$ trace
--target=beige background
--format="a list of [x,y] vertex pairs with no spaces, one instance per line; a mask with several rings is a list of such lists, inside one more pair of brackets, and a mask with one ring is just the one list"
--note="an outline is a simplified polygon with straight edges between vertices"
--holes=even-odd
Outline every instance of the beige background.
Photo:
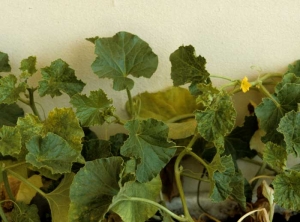
[[[151,80],[139,79],[134,88],[133,95],[145,90],[152,91],[160,90],[171,85],[169,55],[181,45],[193,45],[198,53],[207,58],[207,68],[210,73],[242,79],[245,75],[253,79],[261,72],[280,72],[286,70],[286,65],[300,58],[300,0],[234,0],[98,0],[0,0],[0,50],[9,54],[14,73],[19,73],[19,64],[22,59],[32,55],[37,56],[39,68],[47,66],[53,61],[59,58],[63,59],[73,68],[80,79],[87,83],[84,93],[100,87],[106,91],[109,97],[113,98],[119,114],[123,115],[124,110],[123,105],[127,99],[125,92],[117,93],[110,88],[111,80],[101,80],[92,73],[90,66],[95,58],[93,45],[84,39],[93,36],[109,37],[120,31],[127,31],[137,35],[150,44],[153,50],[159,56],[159,67]],[[68,105],[69,100],[68,96],[52,99],[47,96],[38,101],[43,105],[46,113],[55,106],[63,107]],[[248,102],[245,95],[241,95],[237,101],[238,107],[245,111],[245,106]],[[31,82],[36,85],[40,77],[39,73]],[[214,80],[217,85],[222,83]]]

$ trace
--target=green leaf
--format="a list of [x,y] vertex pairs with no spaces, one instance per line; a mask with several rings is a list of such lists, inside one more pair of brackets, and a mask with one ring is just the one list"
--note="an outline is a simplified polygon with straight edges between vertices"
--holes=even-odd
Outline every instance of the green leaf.
[[25,116],[26,117],[19,118],[17,122],[17,125],[22,137],[22,144],[24,144],[29,141],[32,137],[36,135],[40,135],[42,131],[43,127],[43,123],[40,121],[38,117],[32,114],[27,113]]
[[10,72],[11,70],[11,68],[9,64],[9,59],[7,54],[0,51],[0,72]]
[[256,107],[255,112],[260,122],[260,128],[264,130],[267,134],[261,139],[265,143],[269,141],[277,144],[281,144],[283,140],[283,135],[276,130],[281,119],[286,113],[293,110],[297,110],[298,106],[298,103],[300,103],[300,84],[291,83],[287,83],[278,91],[277,96],[273,95],[274,100],[276,100],[279,105],[275,104],[274,101],[269,98],[264,98],[262,103]]
[[75,176],[72,184],[70,188],[70,197],[71,201],[69,213],[69,221],[88,222],[99,221],[103,219],[108,210],[111,203],[113,199],[113,196],[117,195],[120,189],[118,181],[121,180],[119,176],[123,169],[123,159],[120,157],[109,157],[111,158],[99,159],[95,160],[86,162],[86,164]]
[[[153,118],[159,120],[166,121],[176,117],[181,116],[188,114],[192,114],[196,109],[200,109],[201,107],[196,105],[195,97],[190,94],[188,90],[183,88],[177,87],[172,87],[166,90],[154,93],[150,93],[146,92],[140,94],[133,98],[133,102],[139,106],[139,111],[138,115],[142,118]],[[127,111],[130,115],[130,109],[127,101],[126,108]]]
[[38,213],[38,209],[36,205],[32,204],[33,205],[28,205],[22,202],[16,202],[17,206],[15,206],[10,214],[11,221],[16,222],[29,222],[27,221],[34,222],[40,222],[40,218]]
[[21,136],[19,130],[15,127],[7,126],[3,126],[0,130],[0,153],[5,156],[6,155],[14,156],[18,154],[21,150]]
[[20,76],[21,78],[26,80],[30,77],[35,73],[37,72],[36,65],[36,57],[32,56],[31,56],[26,59],[22,59],[20,69],[22,72]]
[[190,46],[181,46],[175,51],[170,55],[170,60],[172,65],[171,70],[171,77],[173,81],[173,86],[178,86],[183,85],[187,83],[197,84],[198,83],[206,83],[210,82],[209,78],[209,74],[205,67],[206,62],[205,58],[199,55],[197,58],[195,55],[195,50],[193,46],[189,45]]
[[123,221],[127,222],[138,221],[145,221],[151,217],[157,212],[158,208],[148,203],[141,201],[137,201],[133,198],[140,198],[156,202],[160,192],[161,188],[161,182],[159,177],[154,178],[154,179],[147,183],[131,182],[126,183],[121,189],[117,196],[113,198],[112,206],[110,209],[121,217]]
[[217,148],[224,148],[225,136],[231,132],[234,126],[236,117],[236,113],[230,96],[222,92],[221,92],[211,105],[204,110],[196,112],[196,119],[198,123],[198,131],[203,138],[210,142],[213,142]]
[[198,104],[200,103],[204,105],[206,107],[210,106],[213,102],[217,99],[220,92],[217,88],[213,87],[211,83],[207,84],[199,83],[201,84],[197,84],[198,97],[197,97],[196,101]]
[[38,91],[40,95],[41,96],[50,95],[51,97],[58,96],[62,95],[62,91],[69,95],[70,97],[82,91],[85,85],[81,80],[77,80],[76,76],[75,75],[75,71],[69,67],[67,63],[60,59],[57,60],[51,63],[50,67],[46,67],[41,69],[42,79],[42,81],[39,81],[39,87]]
[[81,141],[84,136],[84,133],[82,127],[81,127],[77,118],[72,108],[56,108],[50,112],[47,119],[45,120],[44,125],[43,132],[44,132],[43,136],[44,136],[49,132],[51,132],[58,135],[67,141],[72,148],[79,152],[81,152],[82,148],[82,144]]
[[129,131],[129,137],[126,141],[121,149],[121,155],[128,157],[134,157],[139,160],[140,163],[137,166],[137,171],[136,173],[138,182],[146,182],[152,180],[161,170],[169,161],[175,153],[176,149],[169,149],[176,144],[167,140],[168,134],[168,129],[167,125],[160,121],[153,119],[143,120],[145,121],[133,120],[129,121],[125,124],[125,128]]
[[27,148],[29,152],[26,156],[26,161],[30,163],[34,166],[38,168],[42,168],[43,167],[50,170],[52,174],[61,173],[70,173],[71,171],[72,163],[76,161],[79,154],[65,140],[59,136],[50,132],[43,138],[40,136],[35,136],[30,139],[26,144],[26,148]]
[[285,73],[293,73],[297,76],[300,77],[300,60],[298,60],[293,63],[295,64],[290,64],[288,67],[288,71]]
[[14,103],[9,105],[7,104],[0,104],[0,127],[2,127],[4,125],[11,126],[15,126],[19,117],[23,117],[24,116],[24,112],[22,108],[21,108],[16,104]]
[[95,42],[95,52],[97,56],[96,60],[92,63],[92,68],[95,74],[97,74],[99,78],[108,78],[113,79],[113,88],[118,91],[126,89],[132,89],[134,84],[133,80],[127,77],[131,75],[135,77],[142,77],[150,78],[157,69],[158,61],[157,55],[153,53],[151,49],[148,44],[137,36],[130,33],[124,32],[119,32],[112,37],[106,38],[98,38]]
[[76,114],[80,121],[82,126],[86,126],[101,125],[105,122],[110,122],[110,117],[111,119],[115,110],[115,109],[112,105],[112,100],[108,99],[105,93],[100,89],[97,91],[92,91],[91,90],[89,98],[85,95],[81,95],[77,94],[72,97],[70,102],[76,109]]
[[279,171],[283,171],[284,170],[286,166],[287,156],[287,152],[285,148],[279,145],[275,144],[271,142],[267,142],[269,143],[266,143],[263,153],[263,160],[267,163],[273,168]]
[[22,92],[25,92],[26,88],[26,83],[21,83],[16,86],[17,82],[17,78],[14,75],[10,74],[9,75],[4,77],[0,78],[0,103],[11,104],[16,102],[20,97],[20,95],[18,95]]
[[237,159],[246,157],[251,158],[252,158],[256,155],[256,151],[250,149],[250,141],[253,135],[258,128],[258,124],[257,119],[255,116],[245,116],[245,121],[243,126],[241,127],[236,127],[229,135],[225,137],[225,148],[224,155],[231,155],[235,164]]
[[51,211],[52,222],[56,222],[69,221],[68,218],[69,209],[70,205],[70,199],[69,195],[70,191],[70,187],[73,181],[74,176],[73,172],[69,174],[65,174],[64,177],[60,183],[56,188],[55,190],[51,192],[44,195],[44,196],[47,200],[49,204]]
[[281,82],[278,83],[275,88],[275,93],[278,93],[282,88],[285,84],[289,83],[300,84],[300,78],[293,73],[288,73],[284,75],[281,81]]
[[246,195],[247,189],[245,192],[245,186],[248,184],[245,184],[245,180],[247,182],[243,176],[241,172],[236,172],[234,176],[232,178],[230,184],[231,189],[232,187],[232,191],[229,195],[235,200],[239,203],[239,205],[243,207],[243,209],[246,209]]
[[286,209],[288,209],[294,211],[299,211],[300,209],[300,186],[299,182],[300,178],[300,172],[292,171],[288,172],[287,172],[277,175],[272,184],[273,184],[274,188],[274,202],[278,204],[280,206]]
[[96,159],[105,158],[112,156],[110,142],[106,140],[92,139],[93,140],[84,141],[83,143],[83,147],[82,154],[85,160],[87,161],[91,161]]

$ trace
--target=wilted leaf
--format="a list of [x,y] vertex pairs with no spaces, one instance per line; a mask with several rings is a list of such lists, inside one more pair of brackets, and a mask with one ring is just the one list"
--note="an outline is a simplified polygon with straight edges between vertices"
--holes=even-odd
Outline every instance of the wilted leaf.
[[21,78],[26,80],[27,79],[30,77],[37,71],[35,65],[36,67],[36,57],[32,56],[31,56],[26,59],[24,59],[21,61],[21,65],[20,69],[22,72],[20,76]]
[[21,135],[19,131],[16,127],[7,126],[3,126],[0,130],[0,152],[3,156],[8,155],[13,156],[19,154],[19,153],[21,150]]
[[129,131],[129,138],[125,142],[121,150],[121,155],[129,157],[135,157],[139,162],[137,169],[136,175],[139,182],[146,182],[151,180],[158,175],[160,171],[167,163],[175,153],[176,149],[171,149],[175,144],[167,140],[168,134],[168,129],[167,125],[160,121],[152,119],[142,121],[136,120],[129,121],[125,124],[125,128]]
[[287,153],[285,148],[279,145],[275,144],[271,142],[267,142],[265,148],[263,152],[263,160],[267,163],[273,168],[279,171],[283,171],[286,166],[287,157]]
[[70,97],[77,93],[80,93],[85,85],[81,80],[77,80],[76,76],[75,75],[75,71],[69,67],[67,63],[60,59],[57,60],[51,63],[50,67],[46,67],[41,69],[42,79],[39,83],[39,87],[38,91],[40,95],[40,96],[44,96],[48,94],[52,97],[56,96],[60,96],[62,91],[69,95]]
[[184,122],[178,123],[167,123],[168,128],[169,126],[169,131],[168,138],[173,139],[183,139],[191,136],[194,135],[196,127],[197,127],[197,123],[195,119],[191,119],[189,120]]
[[300,156],[300,113],[298,112],[292,111],[288,113],[280,120],[279,126],[277,130],[283,134],[284,135],[284,139],[286,143],[286,150],[288,153],[292,153],[298,157]]
[[[31,201],[34,196],[36,195],[37,191],[23,182],[21,182],[18,192],[16,196],[16,200],[22,202],[26,204],[30,204]],[[40,175],[34,175],[27,179],[27,181],[35,187],[37,188],[41,188],[43,186],[42,179]]]
[[38,213],[38,209],[36,205],[28,205],[22,202],[17,202],[18,208],[16,205],[12,211],[10,215],[11,220],[14,222],[40,222],[40,218]]
[[128,182],[122,187],[117,195],[113,199],[112,206],[111,210],[119,215],[125,222],[140,221],[145,221],[154,215],[158,209],[157,207],[145,202],[139,201],[134,200],[133,198],[142,198],[156,202],[156,201],[161,189],[161,182],[158,176],[149,182],[145,183],[133,182]]
[[113,79],[113,88],[118,91],[125,89],[132,89],[134,84],[133,80],[127,77],[131,75],[135,77],[142,77],[150,78],[157,68],[158,62],[157,55],[153,53],[149,45],[137,36],[126,32],[119,32],[112,37],[106,38],[98,38],[95,42],[95,52],[97,56],[96,60],[92,63],[92,68],[95,74],[97,74],[99,78],[108,78]]
[[11,68],[9,64],[9,59],[7,54],[0,51],[0,72],[10,72],[11,70]]
[[26,144],[26,148],[27,148],[29,152],[26,156],[26,161],[30,163],[34,166],[38,168],[42,168],[43,167],[50,170],[52,174],[61,173],[71,173],[72,162],[76,162],[77,158],[80,153],[74,149],[61,137],[50,132],[43,138],[40,136],[35,136],[30,139]]
[[22,92],[25,92],[26,88],[26,84],[25,83],[21,83],[16,86],[17,82],[17,78],[13,75],[11,74],[0,79],[0,103],[11,104],[16,102],[20,97],[20,95],[18,95]]
[[198,83],[206,83],[210,82],[209,78],[209,74],[205,67],[206,62],[205,58],[199,55],[197,58],[195,55],[195,50],[193,46],[189,45],[190,46],[181,46],[175,51],[170,55],[170,60],[172,65],[171,70],[171,77],[173,81],[173,86],[178,86],[183,85],[187,83],[197,84]]
[[24,116],[24,112],[22,108],[21,108],[16,104],[14,103],[9,105],[7,104],[0,104],[0,127],[2,127],[4,125],[11,126],[15,126],[19,117],[23,117]]
[[76,109],[76,114],[80,121],[82,125],[82,126],[86,126],[101,125],[105,122],[110,122],[109,119],[112,118],[115,109],[112,105],[112,100],[108,99],[105,93],[100,89],[97,91],[92,91],[91,90],[89,98],[85,95],[81,95],[77,94],[72,97],[70,102]]
[[123,159],[120,157],[109,157],[111,158],[99,159],[95,160],[86,162],[86,164],[75,176],[72,184],[70,188],[70,197],[71,201],[69,213],[69,221],[88,222],[98,221],[102,220],[107,212],[112,201],[114,196],[118,194],[120,188],[118,182],[121,178],[119,176],[123,169]]
[[272,184],[274,187],[274,202],[276,203],[283,208],[295,211],[299,211],[300,209],[300,186],[299,182],[300,178],[300,172],[292,171],[288,172],[287,172],[277,175]]

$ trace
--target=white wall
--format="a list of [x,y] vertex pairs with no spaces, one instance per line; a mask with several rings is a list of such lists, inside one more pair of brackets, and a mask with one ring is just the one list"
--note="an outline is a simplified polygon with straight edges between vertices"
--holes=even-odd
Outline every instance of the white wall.
[[[149,43],[153,50],[159,57],[159,68],[151,80],[141,79],[135,86],[133,94],[146,90],[151,91],[159,90],[171,85],[169,55],[181,45],[193,44],[196,51],[207,59],[207,68],[210,73],[229,76],[233,78],[254,77],[259,73],[250,66],[256,66],[264,72],[279,72],[285,70],[288,64],[300,58],[300,0],[247,0],[156,0],[44,0],[0,0],[0,50],[9,54],[14,73],[18,73],[19,63],[22,59],[32,55],[37,55],[39,68],[47,66],[57,58],[61,58],[70,64],[71,68],[75,69],[78,77],[88,84],[84,92],[101,87],[113,98],[117,95],[114,101],[116,106],[120,108],[119,113],[123,112],[123,105],[126,100],[125,92],[121,96],[110,89],[111,80],[99,80],[97,76],[92,73],[90,66],[95,57],[93,44],[87,42],[85,38],[94,36],[109,37],[120,31],[127,31],[136,34]],[[42,102],[47,112],[55,106],[68,106],[68,96],[64,97],[53,101],[48,97]],[[31,81],[35,84],[41,78],[38,76]],[[242,96],[243,106],[248,103]]]

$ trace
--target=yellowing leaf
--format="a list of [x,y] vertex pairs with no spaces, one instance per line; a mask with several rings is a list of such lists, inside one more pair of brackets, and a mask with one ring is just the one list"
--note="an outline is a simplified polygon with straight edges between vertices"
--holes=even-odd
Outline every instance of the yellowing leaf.
[[3,156],[8,155],[14,156],[18,154],[21,150],[21,135],[19,131],[16,127],[4,126],[0,129],[0,152]]
[[[37,191],[23,182],[21,182],[16,198],[17,201],[23,202],[29,205],[32,199],[36,194]],[[40,175],[34,175],[29,178],[26,180],[30,183],[35,187],[40,188],[43,186],[42,179]]]
[[21,61],[21,65],[20,69],[22,72],[20,76],[21,79],[25,79],[26,80],[30,77],[37,71],[35,65],[36,67],[36,57],[32,56],[31,56],[26,59],[24,59]]
[[21,83],[16,86],[17,82],[17,78],[13,75],[11,74],[0,79],[0,103],[11,104],[16,102],[20,97],[20,95],[18,95],[22,92],[25,92],[26,88],[26,84],[25,83]]
[[168,138],[173,139],[183,139],[191,136],[194,135],[196,127],[197,127],[197,123],[195,119],[191,119],[189,120],[184,122],[178,123],[167,123],[168,128],[169,126],[169,131]]

